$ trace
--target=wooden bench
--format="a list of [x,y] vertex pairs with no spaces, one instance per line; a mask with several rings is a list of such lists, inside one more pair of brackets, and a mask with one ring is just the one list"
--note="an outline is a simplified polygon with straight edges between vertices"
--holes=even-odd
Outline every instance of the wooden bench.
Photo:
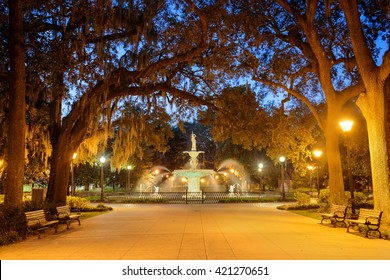
[[352,226],[357,226],[361,224],[367,227],[367,230],[365,236],[368,237],[369,232],[374,231],[379,232],[379,236],[381,239],[381,233],[379,229],[381,220],[381,217],[383,212],[378,210],[367,209],[361,208],[359,211],[359,215],[357,219],[346,219],[346,222],[348,222],[347,232],[349,232],[349,228]]
[[64,223],[67,225],[67,229],[69,229],[70,223],[73,221],[78,221],[79,225],[81,225],[80,219],[81,215],[82,214],[78,211],[79,212],[71,212],[71,210],[69,206],[67,205],[63,206],[60,206],[56,207],[57,215],[57,217],[60,223]]
[[347,226],[345,220],[347,212],[348,207],[343,205],[332,204],[331,207],[330,212],[328,213],[324,213],[320,214],[322,215],[321,225],[322,224],[324,220],[330,220],[331,223],[335,228],[337,224],[343,224],[343,226]]
[[50,227],[54,227],[56,234],[57,232],[57,228],[59,221],[60,220],[56,220],[48,221],[47,222],[44,210],[39,210],[35,211],[25,212],[25,214],[27,221],[27,226],[28,230],[30,230],[34,232],[38,232],[38,238],[40,238],[40,232]]

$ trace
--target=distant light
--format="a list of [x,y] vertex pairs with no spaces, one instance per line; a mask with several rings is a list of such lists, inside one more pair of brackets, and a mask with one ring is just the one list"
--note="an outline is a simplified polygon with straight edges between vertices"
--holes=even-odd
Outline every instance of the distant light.
[[262,169],[264,167],[263,163],[259,163],[258,165],[259,169]]
[[128,165],[127,168],[129,170],[133,169],[132,168],[132,165]]
[[353,121],[349,120],[344,120],[346,121],[342,121],[339,123],[341,127],[344,132],[348,132],[351,131],[353,123]]
[[309,171],[310,169],[310,171],[314,169],[314,167],[310,165],[306,168],[308,168]]
[[318,158],[321,157],[322,153],[322,151],[317,149],[318,150],[314,150],[313,153],[313,155]]
[[74,153],[72,158],[74,159],[72,160],[76,159],[77,155],[77,153]]
[[102,163],[105,163],[106,160],[105,157],[102,156],[100,159],[101,164]]
[[283,163],[285,162],[286,158],[283,156],[282,155],[279,159],[280,162]]

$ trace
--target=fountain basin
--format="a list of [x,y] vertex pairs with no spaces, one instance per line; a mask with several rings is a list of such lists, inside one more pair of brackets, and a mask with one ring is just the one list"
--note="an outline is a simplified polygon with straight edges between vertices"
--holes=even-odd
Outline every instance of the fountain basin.
[[210,169],[185,169],[181,170],[174,170],[173,172],[174,176],[179,176],[186,177],[188,180],[188,192],[200,192],[200,179],[203,177],[209,176],[210,175],[215,174],[215,171]]

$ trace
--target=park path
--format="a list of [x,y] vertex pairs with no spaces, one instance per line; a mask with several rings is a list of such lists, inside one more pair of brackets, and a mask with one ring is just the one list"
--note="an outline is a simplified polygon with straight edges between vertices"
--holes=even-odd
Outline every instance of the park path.
[[57,235],[48,230],[40,240],[35,236],[16,244],[0,247],[0,259],[5,260],[202,260],[378,260],[390,260],[390,242],[382,239],[366,238],[356,232],[346,233],[346,228],[335,228],[325,225],[320,225],[318,220],[301,216],[287,211],[277,210],[275,203],[255,203],[251,204],[187,204],[174,205],[160,204],[131,204],[113,205],[114,211],[82,221],[81,226],[74,222],[68,231],[64,225],[59,226]]

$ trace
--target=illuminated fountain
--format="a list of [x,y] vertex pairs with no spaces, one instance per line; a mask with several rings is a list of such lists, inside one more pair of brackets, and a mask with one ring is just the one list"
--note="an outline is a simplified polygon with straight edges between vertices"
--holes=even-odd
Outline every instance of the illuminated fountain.
[[192,145],[191,147],[191,151],[184,151],[183,153],[189,154],[190,158],[189,165],[190,163],[190,168],[188,169],[174,170],[173,172],[174,176],[186,177],[188,181],[188,192],[200,192],[200,186],[201,178],[214,174],[215,174],[215,171],[210,169],[198,169],[198,158],[199,154],[204,153],[204,151],[196,151],[196,136],[193,132],[191,135],[191,141]]

